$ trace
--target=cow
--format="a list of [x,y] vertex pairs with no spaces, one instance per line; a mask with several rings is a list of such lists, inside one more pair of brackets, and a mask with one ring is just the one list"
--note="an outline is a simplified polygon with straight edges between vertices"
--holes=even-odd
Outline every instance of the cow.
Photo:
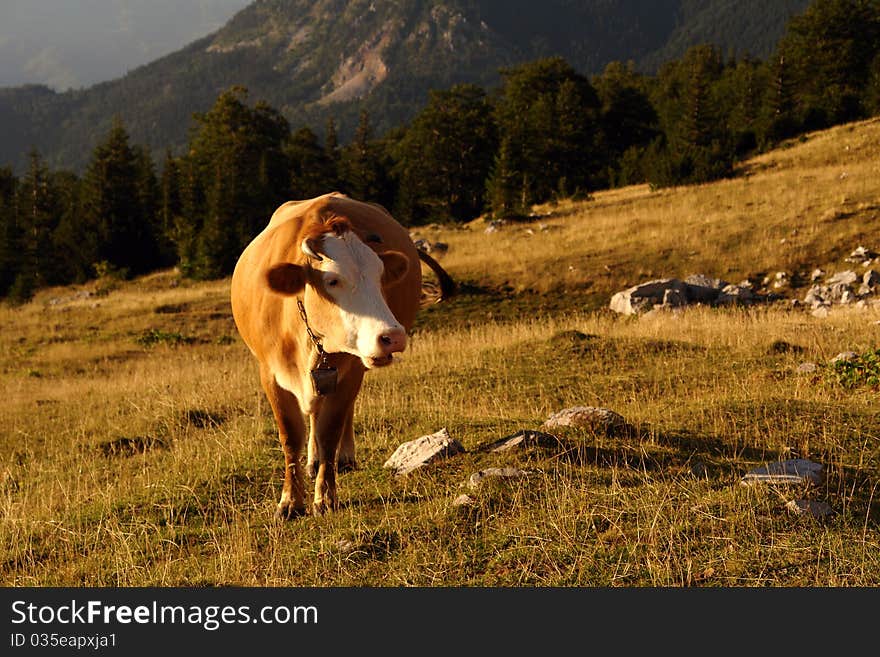
[[[231,281],[231,299],[234,321],[241,337],[259,364],[260,382],[274,414],[285,462],[283,486],[275,516],[283,521],[309,513],[320,514],[338,507],[336,473],[356,466],[352,419],[365,371],[390,366],[396,354],[404,350],[420,304],[422,284],[419,254],[407,231],[381,205],[359,201],[335,191],[312,199],[286,202],[274,212],[267,226],[247,245],[237,262]],[[308,434],[306,471],[314,480],[313,504],[307,509],[303,468],[300,457]]]

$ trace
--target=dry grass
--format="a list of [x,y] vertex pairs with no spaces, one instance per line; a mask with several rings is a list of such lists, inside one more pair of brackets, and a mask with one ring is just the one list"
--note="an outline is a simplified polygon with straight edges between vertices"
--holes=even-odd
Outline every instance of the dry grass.
[[[713,185],[658,191],[637,187],[599,193],[591,202],[538,209],[551,216],[486,235],[479,220],[466,229],[426,228],[419,232],[451,245],[442,263],[466,288],[459,298],[424,310],[403,362],[368,376],[355,413],[360,469],[340,477],[341,511],[280,525],[271,521],[283,466],[269,409],[259,389],[255,363],[235,333],[228,307],[228,281],[191,285],[168,272],[120,285],[105,296],[74,297],[79,288],[45,290],[28,306],[0,309],[0,578],[4,585],[513,586],[875,586],[880,584],[880,535],[876,499],[880,422],[875,389],[842,389],[822,373],[797,374],[801,361],[824,363],[839,351],[875,349],[880,341],[878,310],[849,308],[822,320],[784,305],[743,310],[696,309],[635,320],[613,316],[605,307],[611,292],[651,277],[707,273],[734,281],[770,272],[842,267],[842,258],[860,243],[877,249],[880,121],[834,129],[748,163],[747,176]],[[536,429],[550,413],[573,404],[615,409],[639,429],[634,435],[611,437],[577,428],[558,432],[566,448],[500,455],[479,447],[521,429]],[[393,478],[381,465],[398,444],[445,426],[469,452],[403,479]],[[808,457],[827,466],[823,485],[792,490],[741,487],[742,473],[768,460]],[[500,464],[533,470],[527,479],[481,488],[470,508],[452,505],[469,473]],[[786,512],[785,502],[796,497],[826,501],[836,513],[824,523]]]
[[528,224],[511,224],[497,233],[485,234],[486,223],[479,218],[460,231],[425,228],[419,234],[449,242],[451,248],[442,263],[460,276],[482,285],[509,286],[516,291],[587,293],[596,305],[607,302],[607,295],[648,279],[703,273],[736,282],[746,279],[760,282],[767,273],[783,270],[807,278],[814,267],[833,268],[861,242],[870,247],[880,227],[880,118],[805,136],[804,141],[747,162],[738,178],[706,185],[652,191],[645,185],[601,192],[589,203],[565,203],[535,208],[542,217]]

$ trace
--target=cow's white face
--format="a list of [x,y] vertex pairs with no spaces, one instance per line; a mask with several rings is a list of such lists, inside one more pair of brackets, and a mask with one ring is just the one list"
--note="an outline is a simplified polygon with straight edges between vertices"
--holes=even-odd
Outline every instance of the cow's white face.
[[386,253],[379,256],[350,231],[338,235],[329,232],[322,237],[319,249],[315,249],[314,240],[303,242],[302,250],[310,257],[312,268],[318,279],[305,289],[304,302],[311,327],[315,331],[323,335],[323,347],[328,352],[345,352],[359,357],[367,369],[391,364],[394,353],[404,351],[407,340],[405,329],[396,319],[389,308],[382,291],[383,279],[386,285],[392,285],[405,275],[409,265],[405,255],[395,252]]

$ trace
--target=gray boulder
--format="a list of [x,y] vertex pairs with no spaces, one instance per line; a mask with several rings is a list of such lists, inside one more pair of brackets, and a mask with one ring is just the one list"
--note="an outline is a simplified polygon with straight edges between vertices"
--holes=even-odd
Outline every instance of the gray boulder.
[[851,270],[846,270],[841,272],[837,272],[826,280],[829,285],[842,284],[848,286],[853,285],[859,278],[855,272]]
[[438,460],[452,456],[467,451],[457,440],[451,438],[445,427],[433,434],[426,435],[411,441],[401,444],[386,461],[383,467],[392,469],[395,475],[404,475]]
[[692,274],[684,279],[688,301],[694,303],[703,303],[710,304],[715,303],[723,289],[729,284],[726,281],[701,274]]
[[673,278],[657,279],[631,287],[612,296],[609,306],[613,311],[626,315],[646,314],[655,309],[676,309],[692,304],[720,305],[735,303],[745,304],[760,301],[760,297],[752,291],[751,286],[747,281],[734,286],[720,279],[712,278],[702,274],[695,274],[687,277],[684,281]]
[[576,406],[553,413],[543,424],[541,428],[550,429],[560,427],[584,427],[610,435],[630,433],[634,430],[621,415],[609,409],[587,406]]
[[871,268],[865,272],[862,279],[862,283],[857,293],[861,296],[866,296],[875,293],[880,285],[880,274]]
[[739,285],[726,285],[720,292],[716,301],[717,305],[744,304],[752,303],[757,300],[757,296],[749,286]]
[[534,448],[553,448],[558,447],[562,444],[559,438],[551,434],[538,431],[528,430],[521,430],[511,435],[502,438],[487,445],[484,449],[491,452],[504,452]]
[[609,304],[612,311],[626,315],[634,315],[649,311],[656,305],[663,305],[667,290],[677,290],[680,294],[685,294],[686,284],[680,280],[671,278],[648,281],[613,295]]

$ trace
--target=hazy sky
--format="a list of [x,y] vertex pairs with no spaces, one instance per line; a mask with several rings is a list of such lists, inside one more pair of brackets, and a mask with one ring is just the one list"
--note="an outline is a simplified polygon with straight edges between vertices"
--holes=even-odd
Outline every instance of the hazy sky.
[[29,83],[45,84],[58,90],[83,87],[122,76],[129,70],[150,62],[220,28],[228,19],[253,0],[0,0],[0,86],[13,86]]

